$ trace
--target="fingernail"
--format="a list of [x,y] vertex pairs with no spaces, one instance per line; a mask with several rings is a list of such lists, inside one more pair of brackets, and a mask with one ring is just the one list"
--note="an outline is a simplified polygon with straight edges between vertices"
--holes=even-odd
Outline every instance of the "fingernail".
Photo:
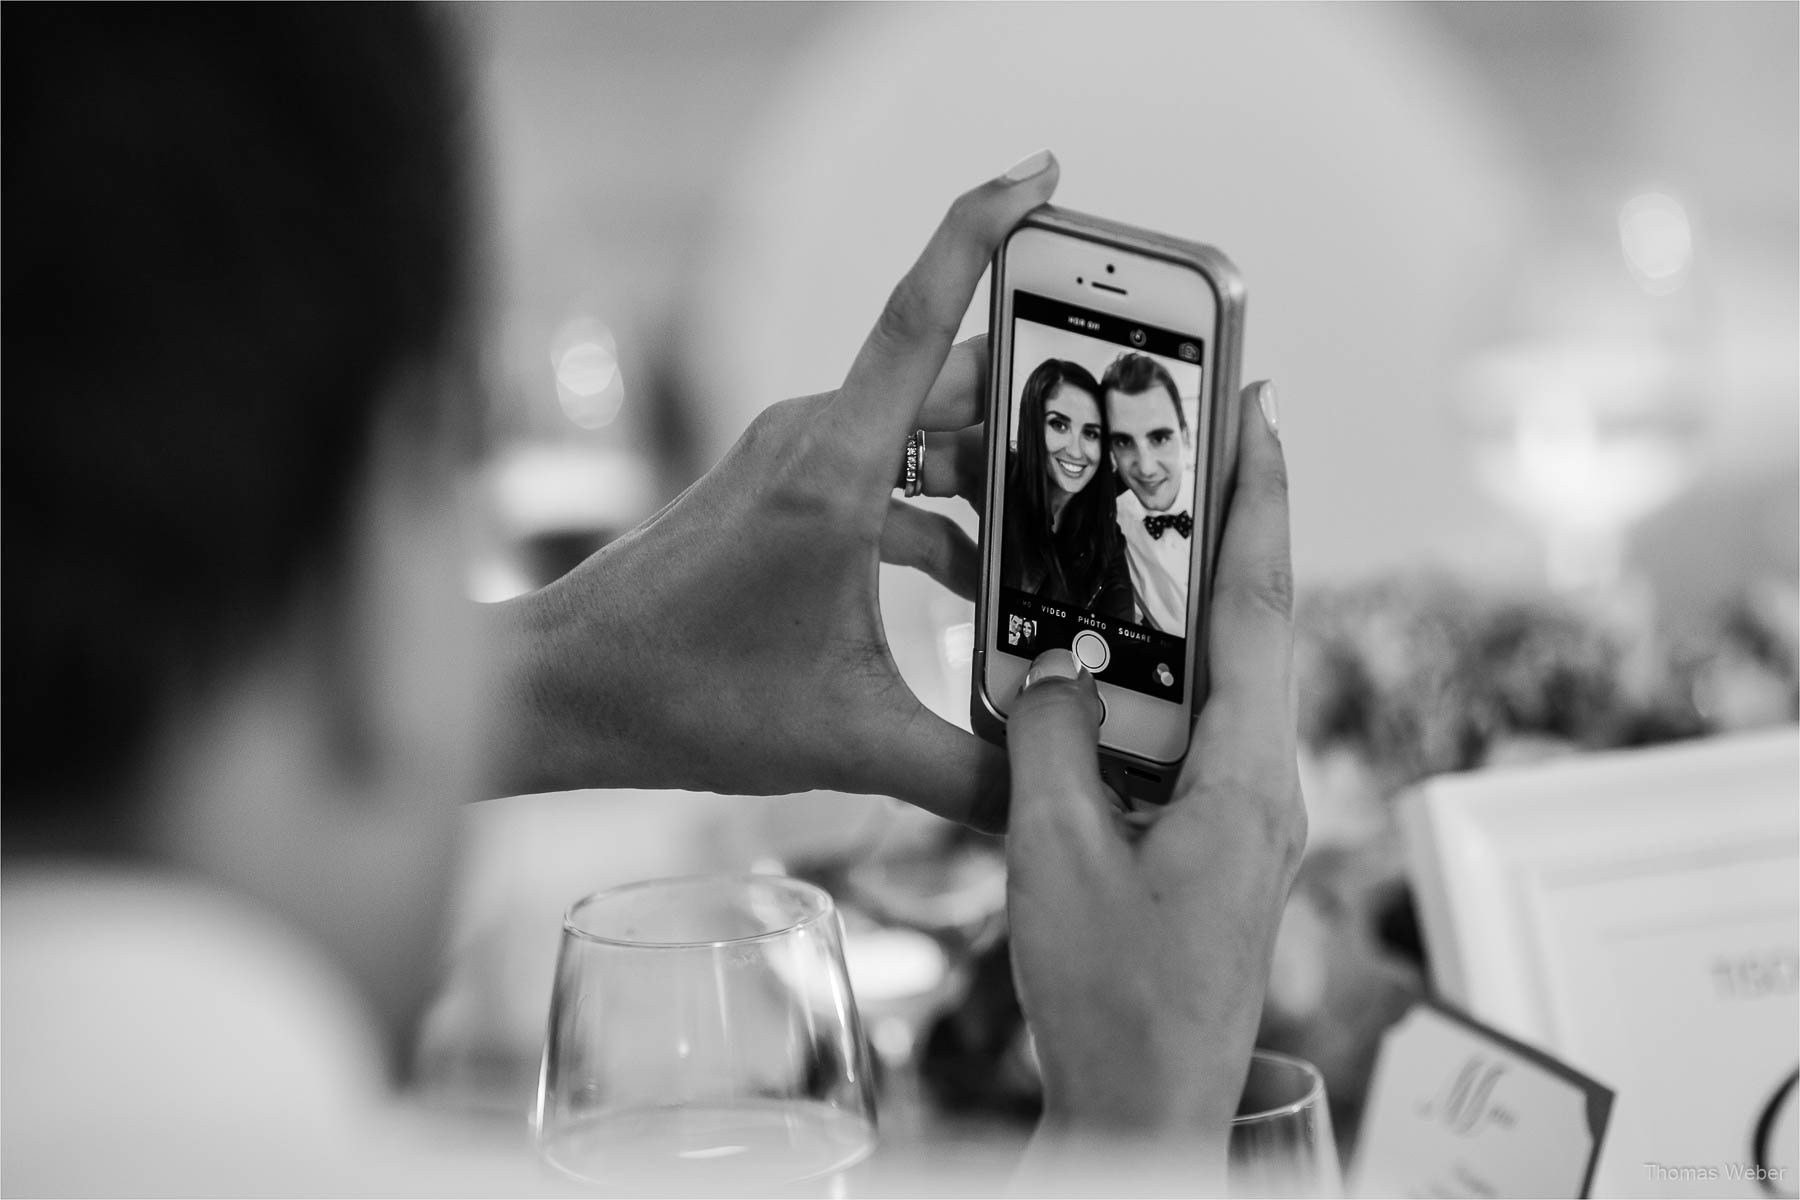
[[1066,649],[1051,649],[1036,658],[1026,676],[1020,692],[1028,690],[1036,684],[1050,678],[1079,679],[1083,669],[1071,651]]
[[1048,170],[1055,160],[1050,150],[1042,149],[1020,160],[999,177],[1001,181],[1011,184],[1015,184],[1037,176]]
[[1262,414],[1271,433],[1279,437],[1279,408],[1276,388],[1272,381],[1262,381],[1258,387],[1258,401]]

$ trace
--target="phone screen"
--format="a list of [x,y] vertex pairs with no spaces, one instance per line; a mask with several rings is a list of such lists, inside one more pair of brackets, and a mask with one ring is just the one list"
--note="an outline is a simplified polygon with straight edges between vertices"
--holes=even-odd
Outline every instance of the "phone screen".
[[1186,640],[1192,555],[1203,532],[1195,500],[1202,492],[1199,422],[1206,345],[1197,333],[1162,328],[1017,289],[1012,294],[1010,378],[1004,382],[1010,399],[996,650],[1029,659],[1051,648],[1070,648],[1101,681],[1179,703],[1185,694],[1188,657]]

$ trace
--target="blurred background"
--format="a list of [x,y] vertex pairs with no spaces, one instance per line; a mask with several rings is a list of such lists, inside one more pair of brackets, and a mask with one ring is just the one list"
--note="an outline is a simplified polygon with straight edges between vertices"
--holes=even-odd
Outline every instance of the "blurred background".
[[[1279,381],[1301,600],[1302,719],[1314,843],[1285,928],[1264,1036],[1325,1068],[1346,1146],[1376,1033],[1421,984],[1422,958],[1387,808],[1395,791],[1433,772],[1794,720],[1795,586],[1800,527],[1800,10],[1791,4],[1076,5],[483,5],[459,10],[485,130],[495,338],[487,349],[494,452],[471,491],[485,528],[470,565],[470,593],[496,600],[544,583],[654,511],[711,464],[765,404],[837,383],[886,295],[955,194],[1046,145],[1064,164],[1058,203],[1220,246],[1241,268],[1251,296],[1243,378]],[[828,881],[852,915],[852,969],[893,1085],[928,1109],[1005,1119],[1030,1110],[1033,1084],[1005,971],[996,849],[870,799],[826,796],[767,801],[593,793],[502,801],[473,811],[462,912],[444,993],[425,1036],[428,1086],[447,1102],[521,1108],[534,1077],[561,909],[578,895],[634,877],[731,865],[781,867]],[[884,574],[883,608],[897,660],[925,702],[966,726],[971,607],[922,578]],[[966,330],[985,327],[985,285]]]

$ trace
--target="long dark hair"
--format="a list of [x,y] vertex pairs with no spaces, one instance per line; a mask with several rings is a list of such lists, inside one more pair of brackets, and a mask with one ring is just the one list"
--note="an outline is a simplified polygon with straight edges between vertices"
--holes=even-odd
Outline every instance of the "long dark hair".
[[337,582],[351,561],[358,480],[387,419],[412,443],[480,429],[480,410],[443,402],[458,389],[391,387],[397,372],[422,364],[451,366],[470,286],[463,85],[442,25],[419,7],[238,7],[203,11],[44,6],[5,14],[4,207],[18,230],[4,261],[6,427],[2,472],[8,590],[4,612],[5,835],[111,850],[130,837],[136,779],[173,702],[241,667],[291,619],[297,597]]
[[[1047,571],[1046,589],[1076,603],[1085,603],[1097,580],[1109,541],[1116,537],[1116,482],[1108,444],[1105,406],[1099,383],[1088,370],[1069,360],[1048,359],[1034,369],[1024,386],[1016,429],[1016,451],[1008,468],[1006,542],[1003,554],[1010,578],[1035,563]],[[1076,387],[1091,396],[1100,419],[1102,432],[1096,472],[1084,488],[1067,499],[1060,525],[1053,525],[1052,501],[1055,489],[1044,434],[1048,400],[1064,385]]]

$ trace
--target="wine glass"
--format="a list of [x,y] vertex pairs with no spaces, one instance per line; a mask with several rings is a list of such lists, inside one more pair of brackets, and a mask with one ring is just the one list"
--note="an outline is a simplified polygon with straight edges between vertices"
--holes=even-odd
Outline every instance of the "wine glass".
[[922,814],[896,813],[879,844],[864,860],[850,865],[839,883],[847,909],[866,915],[867,920],[849,927],[847,947],[853,976],[882,1070],[884,1103],[904,1135],[924,1114],[917,1058],[923,1031],[966,989],[971,959],[996,941],[1004,926],[1006,882],[1003,852],[985,839],[969,839],[940,819]]
[[921,931],[941,940],[954,958],[965,959],[993,944],[1003,930],[1006,894],[1004,849],[991,839],[968,836],[941,819],[920,814],[923,819],[903,815],[894,819],[896,826],[909,821],[921,831],[907,837],[890,832],[865,858],[851,866],[844,881],[854,902],[883,922]]
[[1229,1192],[1233,1196],[1340,1197],[1345,1193],[1322,1075],[1311,1063],[1285,1055],[1259,1050],[1253,1054],[1243,1094],[1230,1131],[1227,1152]]
[[840,1171],[865,1157],[874,1146],[876,1113],[867,1047],[845,967],[839,917],[828,894],[811,884],[777,875],[691,876],[633,884],[584,898],[566,912],[541,1074],[536,1122],[540,1149],[551,1164],[578,1179],[629,1192],[742,1193],[776,1188]]

